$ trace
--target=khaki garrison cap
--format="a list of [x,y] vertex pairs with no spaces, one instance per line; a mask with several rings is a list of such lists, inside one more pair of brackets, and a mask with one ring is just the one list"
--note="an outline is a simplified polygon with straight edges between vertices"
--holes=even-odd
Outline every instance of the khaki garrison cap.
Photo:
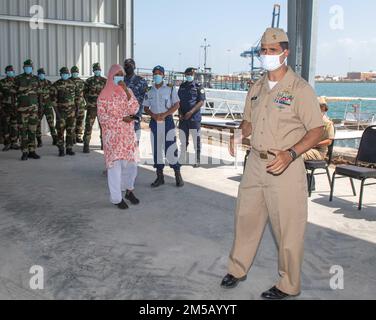
[[268,28],[263,35],[261,42],[262,44],[267,45],[279,43],[284,42],[289,42],[289,40],[287,34],[283,29],[277,28]]
[[319,97],[318,100],[320,105],[327,105],[327,101],[326,97]]

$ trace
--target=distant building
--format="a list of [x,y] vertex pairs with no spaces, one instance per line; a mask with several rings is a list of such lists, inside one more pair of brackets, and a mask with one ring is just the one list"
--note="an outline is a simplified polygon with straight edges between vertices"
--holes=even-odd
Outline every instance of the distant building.
[[347,74],[347,78],[348,80],[352,80],[367,81],[376,80],[376,72],[375,72],[369,71],[371,72],[350,72]]

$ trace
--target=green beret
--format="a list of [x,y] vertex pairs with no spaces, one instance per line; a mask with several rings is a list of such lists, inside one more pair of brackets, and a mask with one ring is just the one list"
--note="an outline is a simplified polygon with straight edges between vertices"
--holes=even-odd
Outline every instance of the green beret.
[[66,67],[62,67],[60,70],[60,74],[69,74],[69,69]]
[[39,69],[38,69],[37,73],[39,74],[37,75],[42,74],[46,74],[45,70],[43,69],[45,68],[41,68]]
[[71,69],[71,73],[79,73],[79,68],[77,66],[73,66]]
[[93,71],[100,70],[101,70],[101,68],[100,63],[94,63],[93,66]]
[[24,67],[30,66],[33,67],[33,61],[30,59],[26,59],[28,60],[24,61]]

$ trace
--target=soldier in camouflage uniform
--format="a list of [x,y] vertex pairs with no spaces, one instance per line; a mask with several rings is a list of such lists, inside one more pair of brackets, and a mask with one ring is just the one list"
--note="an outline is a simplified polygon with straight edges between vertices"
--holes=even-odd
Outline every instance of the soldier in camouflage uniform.
[[[70,77],[69,71],[67,67],[60,68],[61,79],[55,82],[52,86],[52,99],[57,115],[57,129],[58,139],[59,157],[63,157],[66,155],[74,156],[73,148],[74,142],[73,144],[76,116],[76,104],[80,94],[79,90],[74,81]],[[65,141],[66,153],[64,148],[64,136],[66,130],[66,136]]]
[[36,131],[39,119],[38,116],[38,98],[40,91],[40,86],[38,77],[32,74],[33,70],[33,62],[27,59],[24,63],[24,73],[15,78],[16,100],[17,110],[19,114],[21,126],[20,127],[21,144],[22,156],[21,160],[26,162],[29,158],[36,159],[40,159],[40,156],[36,154],[35,150],[36,148]]
[[51,101],[51,90],[52,82],[46,79],[45,76],[46,74],[44,69],[40,68],[38,71],[38,75],[40,83],[39,108],[38,112],[39,118],[38,126],[36,135],[38,144],[37,146],[38,148],[42,147],[42,136],[41,127],[43,116],[46,116],[46,119],[49,126],[50,131],[53,141],[53,145],[57,146],[57,134],[55,124],[55,117],[54,112],[53,105]]
[[15,150],[19,150],[18,140],[19,130],[18,119],[19,121],[16,105],[16,99],[15,76],[13,66],[6,66],[5,72],[7,76],[6,78],[0,81],[0,88],[2,99],[2,123],[4,142],[4,147],[3,151]]
[[79,75],[79,67],[75,66],[71,68],[72,80],[77,84],[75,85],[79,88],[80,94],[80,96],[77,101],[76,108],[76,113],[75,136],[74,143],[83,143],[83,128],[85,116],[86,106],[86,102],[84,97],[84,93],[85,81],[80,78]]
[[[84,92],[84,96],[87,103],[87,111],[85,125],[84,146],[83,153],[90,153],[90,142],[92,133],[92,129],[94,124],[97,117],[97,100],[101,92],[106,84],[107,79],[101,76],[101,68],[99,63],[94,63],[93,68],[94,76],[88,79],[85,84]],[[101,136],[101,142],[102,140],[102,134]]]

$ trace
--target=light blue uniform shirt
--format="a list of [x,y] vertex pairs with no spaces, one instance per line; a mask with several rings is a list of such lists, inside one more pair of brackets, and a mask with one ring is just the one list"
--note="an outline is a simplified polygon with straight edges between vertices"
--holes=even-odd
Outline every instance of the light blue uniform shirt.
[[164,83],[162,87],[158,89],[154,86],[147,92],[143,104],[144,107],[148,107],[152,113],[156,114],[160,114],[165,112],[172,108],[176,103],[180,102],[176,88],[168,86]]

